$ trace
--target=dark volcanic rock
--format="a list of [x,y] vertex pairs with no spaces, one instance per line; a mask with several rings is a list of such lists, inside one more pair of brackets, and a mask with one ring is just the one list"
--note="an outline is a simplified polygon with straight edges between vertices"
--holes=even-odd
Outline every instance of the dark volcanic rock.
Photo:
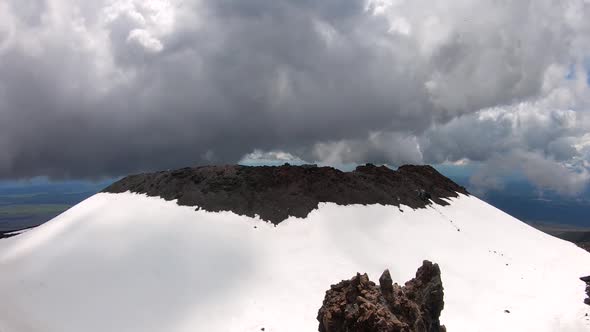
[[231,211],[237,214],[251,216],[259,215],[263,219],[277,224],[290,216],[305,217],[322,202],[333,202],[341,205],[360,204],[408,205],[413,208],[422,208],[432,202],[443,205],[449,204],[441,198],[457,197],[457,193],[467,194],[466,190],[445,177],[429,166],[403,166],[394,171],[384,166],[379,167],[368,164],[357,168],[352,172],[343,172],[330,167],[318,167],[314,165],[296,166],[287,165],[275,167],[266,166],[258,167],[238,166],[207,166],[128,176],[103,190],[103,192],[119,193],[128,191],[161,197],[167,200],[177,199],[179,205],[197,206],[208,211]]
[[0,239],[5,239],[17,236],[28,230],[29,230],[35,227],[30,227],[26,228],[23,228],[6,231],[0,231]]
[[18,235],[18,233],[10,232],[0,232],[0,239],[3,239],[13,237],[17,235]]
[[415,278],[409,281],[402,287],[397,284],[393,284],[388,270],[385,271],[379,280],[379,287],[369,280],[366,274],[358,274],[350,280],[345,280],[331,287],[326,293],[323,304],[318,313],[319,332],[442,332],[446,331],[445,327],[440,325],[439,317],[444,306],[442,282],[438,265],[425,260],[423,266],[419,268]]
[[585,304],[590,305],[590,276],[588,276],[580,278],[582,281],[586,283],[586,289],[585,289],[587,297],[584,301]]

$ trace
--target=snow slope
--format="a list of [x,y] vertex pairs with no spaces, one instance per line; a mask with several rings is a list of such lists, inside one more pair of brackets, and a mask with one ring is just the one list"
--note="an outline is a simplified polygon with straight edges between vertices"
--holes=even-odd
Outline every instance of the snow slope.
[[230,212],[214,213],[199,211],[157,198],[132,193],[112,194],[101,193],[92,197],[38,228],[14,238],[0,241],[0,332],[106,332],[257,331],[286,332],[317,331],[316,315],[328,286],[359,272],[367,272],[374,281],[388,267],[395,281],[409,280],[425,258],[440,264],[445,291],[445,307],[441,319],[450,331],[590,331],[589,308],[583,304],[584,284],[577,278],[590,274],[590,255],[574,245],[540,232],[473,197],[461,195],[449,205],[416,210],[405,207],[322,204],[305,219],[292,218],[275,227],[260,220],[236,215]]

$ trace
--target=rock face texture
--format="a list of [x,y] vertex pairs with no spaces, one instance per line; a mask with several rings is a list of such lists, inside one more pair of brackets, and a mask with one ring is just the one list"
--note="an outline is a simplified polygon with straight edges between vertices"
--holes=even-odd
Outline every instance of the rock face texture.
[[228,211],[253,217],[257,214],[262,219],[277,224],[291,216],[304,218],[322,202],[331,202],[342,205],[361,204],[407,205],[413,208],[422,208],[432,202],[443,205],[449,204],[443,198],[457,197],[459,193],[468,194],[466,190],[442,175],[430,166],[403,166],[395,171],[383,166],[378,167],[370,164],[357,167],[353,172],[345,172],[329,167],[318,167],[314,165],[292,166],[287,164],[279,167],[252,167],[235,165],[227,166],[206,166],[128,176],[106,188],[102,192],[119,193],[128,191],[161,197],[167,200],[178,200],[178,205],[195,206],[213,212]]
[[590,276],[586,276],[586,277],[579,278],[587,284],[586,289],[585,289],[587,297],[584,301],[585,304],[590,305]]
[[366,274],[358,274],[350,280],[345,280],[331,287],[326,293],[323,304],[318,313],[319,332],[442,332],[446,331],[445,327],[440,325],[439,317],[444,306],[443,295],[443,288],[438,265],[425,260],[418,270],[415,278],[407,282],[403,287],[393,283],[388,270],[383,273],[379,280],[379,286],[369,280]]
[[18,235],[18,233],[13,231],[9,231],[11,232],[0,232],[0,239],[3,239],[12,237]]

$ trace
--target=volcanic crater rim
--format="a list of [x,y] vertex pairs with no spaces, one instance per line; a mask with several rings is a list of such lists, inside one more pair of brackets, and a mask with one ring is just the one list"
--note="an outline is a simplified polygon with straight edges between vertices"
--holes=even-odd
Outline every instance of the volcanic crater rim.
[[182,206],[192,206],[211,212],[228,211],[251,217],[258,215],[261,219],[277,224],[291,216],[304,218],[322,202],[335,203],[339,205],[361,204],[366,205],[377,204],[397,206],[405,205],[414,209],[426,207],[431,204],[450,205],[446,199],[457,197],[461,194],[469,195],[466,189],[447,178],[430,166],[405,165],[393,170],[385,166],[363,165],[350,172],[341,171],[332,167],[319,167],[315,165],[303,165],[295,166],[286,164],[281,166],[252,166],[234,165],[189,167],[173,170],[130,175],[105,188],[102,192],[113,193],[133,192],[175,201]]

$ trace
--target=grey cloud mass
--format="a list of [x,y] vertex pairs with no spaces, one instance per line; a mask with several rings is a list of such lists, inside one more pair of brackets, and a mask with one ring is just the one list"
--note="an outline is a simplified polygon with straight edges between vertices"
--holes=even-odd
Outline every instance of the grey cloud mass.
[[312,0],[149,0],[9,0],[0,3],[0,178],[18,178],[45,175],[52,177],[97,177],[196,164],[236,162],[247,155],[267,156],[282,153],[306,160],[330,163],[379,162],[392,164],[473,161],[494,164],[502,156],[511,160],[535,160],[559,169],[576,184],[564,188],[544,180],[555,168],[543,167],[528,177],[540,186],[571,193],[586,185],[590,146],[588,111],[587,61],[590,49],[590,4],[583,0],[488,1]]

